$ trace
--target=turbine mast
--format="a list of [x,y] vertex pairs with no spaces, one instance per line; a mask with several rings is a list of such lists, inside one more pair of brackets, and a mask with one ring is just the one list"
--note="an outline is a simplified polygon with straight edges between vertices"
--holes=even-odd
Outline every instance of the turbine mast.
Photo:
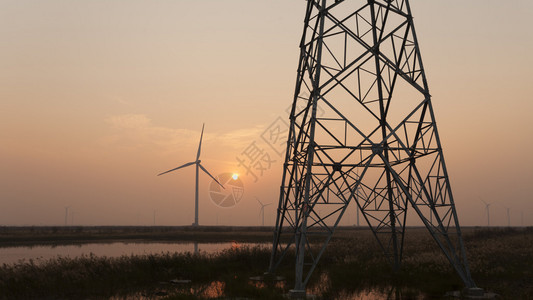
[[199,224],[199,195],[198,197],[199,191],[199,163],[196,164],[195,183],[195,220],[193,224],[191,225],[195,226],[198,226]]

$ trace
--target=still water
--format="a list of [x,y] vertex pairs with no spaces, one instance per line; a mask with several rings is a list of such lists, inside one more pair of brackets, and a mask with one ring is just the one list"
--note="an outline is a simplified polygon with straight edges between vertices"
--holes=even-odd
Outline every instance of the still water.
[[150,242],[146,243],[132,242],[115,242],[113,243],[97,243],[74,245],[54,245],[23,247],[0,247],[0,264],[11,264],[23,261],[27,262],[31,259],[35,263],[41,263],[57,256],[74,258],[79,256],[92,254],[96,256],[117,257],[125,255],[158,254],[160,253],[189,252],[193,253],[198,251],[208,253],[213,253],[233,247],[262,245],[266,246],[268,244],[250,243],[238,243],[233,242],[227,243],[158,243]]

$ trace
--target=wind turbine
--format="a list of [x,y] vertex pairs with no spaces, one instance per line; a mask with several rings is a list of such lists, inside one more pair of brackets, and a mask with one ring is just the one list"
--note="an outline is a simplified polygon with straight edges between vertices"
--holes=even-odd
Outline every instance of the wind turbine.
[[505,207],[507,212],[508,226],[509,227],[511,226],[510,211],[510,207]]
[[202,130],[198,149],[197,153],[196,160],[185,164],[176,168],[166,171],[162,173],[158,174],[158,176],[192,165],[196,165],[196,171],[195,194],[195,220],[193,226],[199,226],[198,219],[198,199],[199,177],[199,168],[203,171],[208,175],[223,188],[225,187],[207,171],[201,164],[200,156],[201,152],[201,147],[205,123],[202,125]]
[[267,206],[273,204],[271,203],[263,204],[256,196],[256,199],[259,203],[261,206],[259,215],[262,216],[262,226],[264,226],[264,208]]
[[70,207],[71,206],[67,206],[66,208],[65,206],[65,225],[63,226],[67,226],[68,215],[68,211]]
[[488,226],[490,226],[490,219],[489,208],[491,204],[494,204],[492,203],[488,203],[484,201],[484,200],[480,198],[481,201],[486,205],[487,217]]
[[79,212],[73,211],[70,213],[71,219],[71,226],[74,226],[74,215],[78,213]]

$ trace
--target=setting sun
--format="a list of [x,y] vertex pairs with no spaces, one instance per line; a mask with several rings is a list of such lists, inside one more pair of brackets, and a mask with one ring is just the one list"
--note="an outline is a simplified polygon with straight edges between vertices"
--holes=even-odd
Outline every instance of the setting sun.
[[232,179],[234,180],[237,180],[239,176],[237,173],[235,173],[232,175]]

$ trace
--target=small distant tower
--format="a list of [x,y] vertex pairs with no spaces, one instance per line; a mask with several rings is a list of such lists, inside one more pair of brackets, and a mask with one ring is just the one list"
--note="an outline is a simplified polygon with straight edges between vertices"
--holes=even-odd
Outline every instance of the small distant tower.
[[296,252],[294,293],[303,292],[317,264],[350,202],[354,201],[394,269],[399,269],[402,257],[406,217],[409,207],[418,216],[468,288],[475,288],[469,269],[432,105],[408,0],[307,0],[295,91],[290,118],[290,125],[269,272],[273,273],[280,264],[286,252],[293,247]]

